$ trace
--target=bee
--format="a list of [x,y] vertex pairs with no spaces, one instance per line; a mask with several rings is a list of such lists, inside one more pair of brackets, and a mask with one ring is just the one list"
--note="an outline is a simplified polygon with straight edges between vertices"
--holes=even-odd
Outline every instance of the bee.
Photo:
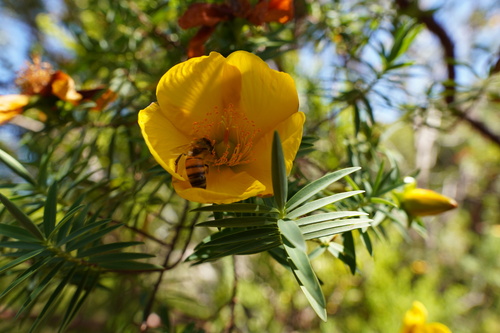
[[186,156],[185,161],[185,168],[188,179],[192,187],[206,189],[206,175],[208,172],[208,162],[212,159],[214,146],[210,140],[206,138],[201,138],[193,141],[189,146],[187,153],[180,154],[177,158],[175,162],[177,173],[178,164],[182,156]]

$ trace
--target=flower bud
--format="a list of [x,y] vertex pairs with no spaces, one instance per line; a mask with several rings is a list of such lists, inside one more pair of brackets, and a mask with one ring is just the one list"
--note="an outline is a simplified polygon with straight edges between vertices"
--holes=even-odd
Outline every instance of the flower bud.
[[404,191],[401,197],[401,206],[409,215],[416,216],[422,216],[437,215],[457,207],[457,204],[455,200],[428,189],[414,188]]

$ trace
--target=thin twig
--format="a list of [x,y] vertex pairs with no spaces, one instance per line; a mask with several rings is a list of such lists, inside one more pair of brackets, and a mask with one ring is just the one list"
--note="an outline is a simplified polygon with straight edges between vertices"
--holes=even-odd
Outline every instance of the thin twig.
[[456,100],[456,92],[455,83],[456,75],[455,66],[456,62],[455,49],[455,45],[451,38],[446,31],[435,19],[433,15],[429,12],[421,10],[418,5],[418,1],[410,2],[407,0],[395,0],[397,6],[407,14],[410,15],[426,26],[428,30],[438,38],[443,49],[443,57],[447,67],[447,82],[445,85],[445,101],[453,115],[469,124],[474,129],[480,133],[485,137],[500,147],[500,135],[496,134],[484,123],[472,117],[466,112],[453,105]]

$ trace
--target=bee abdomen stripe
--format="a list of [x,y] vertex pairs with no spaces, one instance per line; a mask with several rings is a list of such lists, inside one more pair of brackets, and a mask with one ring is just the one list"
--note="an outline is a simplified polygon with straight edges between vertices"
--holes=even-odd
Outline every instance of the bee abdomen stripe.
[[185,169],[186,168],[187,169],[200,168],[204,169],[205,167],[205,165],[203,164],[193,164],[195,165],[191,164],[193,165],[186,165]]

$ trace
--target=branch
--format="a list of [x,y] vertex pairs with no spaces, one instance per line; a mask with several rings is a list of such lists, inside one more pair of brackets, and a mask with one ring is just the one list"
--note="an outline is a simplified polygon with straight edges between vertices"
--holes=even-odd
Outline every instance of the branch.
[[452,105],[456,99],[456,95],[455,80],[456,76],[455,65],[456,61],[455,50],[455,45],[451,38],[445,30],[435,19],[430,12],[421,10],[418,5],[418,1],[411,2],[407,0],[394,0],[403,14],[413,17],[426,26],[428,30],[438,38],[443,49],[443,57],[447,67],[447,83],[444,84],[445,88],[445,99],[446,103],[456,117],[467,122],[471,127],[480,133],[485,137],[500,147],[500,135],[495,133],[481,121],[473,118],[464,111]]

